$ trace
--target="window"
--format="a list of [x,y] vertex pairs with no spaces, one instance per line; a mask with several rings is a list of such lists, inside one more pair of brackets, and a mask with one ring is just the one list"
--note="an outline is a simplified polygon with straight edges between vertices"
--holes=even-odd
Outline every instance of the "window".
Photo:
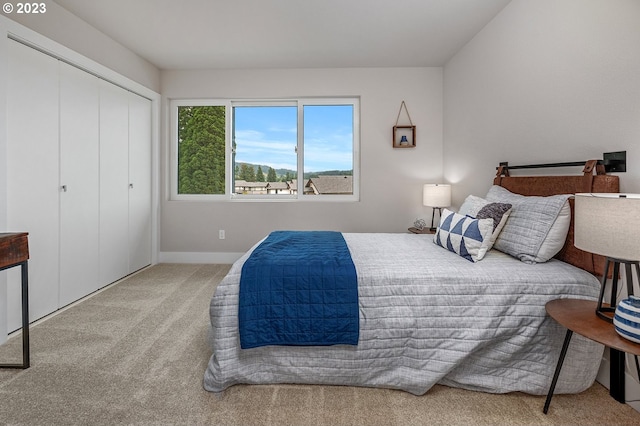
[[354,168],[353,139],[353,123],[354,109],[353,105],[303,105],[304,136],[304,186],[305,194],[314,195],[353,195],[353,172]]
[[234,188],[233,192],[236,196],[249,195],[295,195],[297,191],[297,148],[298,144],[297,135],[297,104],[267,104],[263,105],[234,103],[233,108],[233,141],[232,145],[234,174],[233,173]]
[[202,101],[176,100],[171,103],[173,130],[172,199],[293,200],[358,200],[358,180],[359,102],[355,98],[269,100],[267,101]]
[[177,194],[225,194],[225,152],[226,148],[225,123],[225,107],[217,105],[195,106],[186,106],[177,106]]

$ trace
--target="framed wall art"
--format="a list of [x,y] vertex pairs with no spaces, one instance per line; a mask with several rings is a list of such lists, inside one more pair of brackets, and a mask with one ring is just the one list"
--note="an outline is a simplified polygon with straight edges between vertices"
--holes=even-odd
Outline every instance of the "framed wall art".
[[393,126],[393,148],[410,148],[415,147],[415,126],[411,125],[412,126]]
[[[396,122],[396,124],[393,128],[393,135],[392,144],[393,148],[412,148],[416,146],[416,126],[414,126],[409,115],[408,110],[404,101],[402,101]],[[398,125],[403,107],[409,120],[409,125]]]

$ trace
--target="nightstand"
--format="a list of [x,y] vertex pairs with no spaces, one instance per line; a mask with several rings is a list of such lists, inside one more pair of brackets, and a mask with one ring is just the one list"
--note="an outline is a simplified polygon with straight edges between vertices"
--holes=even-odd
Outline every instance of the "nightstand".
[[574,299],[557,299],[547,303],[545,307],[548,314],[557,322],[567,328],[567,332],[554,375],[551,386],[548,393],[543,412],[547,413],[572,335],[575,332],[587,338],[610,348],[610,395],[619,402],[625,403],[625,384],[624,380],[625,368],[625,353],[640,355],[640,345],[622,337],[615,331],[614,325],[598,317],[595,312],[597,303],[593,301]]
[[414,227],[410,227],[409,229],[408,227],[408,231],[415,234],[435,234],[435,230],[431,230],[430,228],[426,228],[420,229]]

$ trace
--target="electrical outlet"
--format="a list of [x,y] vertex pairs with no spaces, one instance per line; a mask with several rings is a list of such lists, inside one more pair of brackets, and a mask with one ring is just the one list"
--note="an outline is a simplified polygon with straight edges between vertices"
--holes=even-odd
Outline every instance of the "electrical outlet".
[[225,238],[225,230],[219,230],[219,239],[224,240]]

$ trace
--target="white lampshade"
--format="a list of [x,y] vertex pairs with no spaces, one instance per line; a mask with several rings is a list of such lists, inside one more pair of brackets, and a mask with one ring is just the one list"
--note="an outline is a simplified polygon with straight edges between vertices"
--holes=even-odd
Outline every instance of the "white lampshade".
[[423,187],[423,205],[430,207],[447,207],[451,205],[451,185],[447,184],[425,184]]
[[640,260],[640,194],[596,193],[575,194],[575,228],[574,245],[581,250],[617,259],[635,261]]

